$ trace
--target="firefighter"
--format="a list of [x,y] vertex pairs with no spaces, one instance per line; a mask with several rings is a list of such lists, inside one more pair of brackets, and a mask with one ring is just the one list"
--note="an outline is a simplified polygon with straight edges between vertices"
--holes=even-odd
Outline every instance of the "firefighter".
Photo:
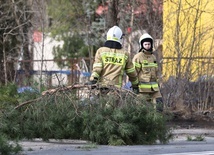
[[138,88],[138,79],[136,71],[129,53],[122,48],[123,38],[124,34],[123,34],[121,29],[117,26],[113,26],[108,30],[107,35],[106,42],[105,42],[103,47],[101,47],[96,51],[94,65],[93,63],[93,68],[92,73],[90,77],[90,81],[86,84],[90,84],[90,85],[94,84],[99,83],[99,87],[101,84],[101,87],[116,86],[117,88],[121,88],[123,83],[123,78],[124,74],[128,75],[130,81],[131,81],[133,89],[135,92]]
[[155,108],[157,104],[161,104],[157,107],[161,112],[162,110],[162,96],[160,92],[158,81],[158,77],[157,75],[158,69],[158,65],[156,61],[156,58],[153,53],[153,39],[148,33],[144,33],[140,38],[139,41],[140,49],[138,53],[133,57],[133,63],[137,72],[138,77],[139,81],[139,86],[138,84],[139,90],[139,96],[142,96],[146,98],[147,100],[148,101],[154,104],[154,106]]

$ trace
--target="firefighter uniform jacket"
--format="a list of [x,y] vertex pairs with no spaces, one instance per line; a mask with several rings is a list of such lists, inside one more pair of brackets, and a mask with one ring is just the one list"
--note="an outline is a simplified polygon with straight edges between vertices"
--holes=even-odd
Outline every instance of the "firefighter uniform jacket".
[[90,78],[90,80],[94,80],[92,79],[97,78],[99,79],[99,84],[106,86],[112,85],[120,88],[122,87],[123,77],[124,73],[126,73],[129,77],[130,82],[131,80],[132,85],[137,85],[138,83],[138,79],[136,71],[134,66],[131,60],[128,52],[123,50],[122,48],[120,49],[111,48],[107,47],[102,47],[97,50],[97,51],[95,55],[95,61],[94,61],[92,74]]
[[139,81],[139,86],[138,84],[139,90],[139,92],[144,92],[148,93],[157,92],[159,91],[158,80],[157,73],[158,69],[158,65],[157,65],[155,56],[151,53],[146,52],[142,51],[141,51],[134,56],[133,61],[134,65],[138,75]]

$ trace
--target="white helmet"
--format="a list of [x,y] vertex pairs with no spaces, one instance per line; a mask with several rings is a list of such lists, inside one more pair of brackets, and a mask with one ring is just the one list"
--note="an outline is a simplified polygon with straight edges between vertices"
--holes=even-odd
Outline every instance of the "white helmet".
[[151,44],[151,48],[153,48],[153,39],[148,33],[144,33],[140,38],[139,40],[140,50],[142,47],[142,43],[145,42],[150,42]]
[[117,26],[114,26],[108,30],[107,35],[107,40],[115,41],[121,44],[122,46],[122,40],[123,34],[121,29]]

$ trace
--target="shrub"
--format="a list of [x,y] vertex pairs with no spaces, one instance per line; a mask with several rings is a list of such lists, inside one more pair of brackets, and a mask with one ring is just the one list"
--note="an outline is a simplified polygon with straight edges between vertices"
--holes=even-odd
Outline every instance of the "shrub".
[[44,96],[34,102],[20,106],[16,110],[14,107],[4,111],[0,120],[2,124],[0,127],[0,132],[10,136],[9,138],[17,139],[28,138],[26,139],[41,138],[44,140],[55,139],[85,139],[99,144],[120,145],[152,144],[158,141],[162,143],[167,143],[171,137],[170,129],[166,125],[167,117],[161,113],[157,112],[150,103],[147,103],[143,100],[137,100],[134,95],[127,94],[127,92],[122,93],[117,91],[116,95],[112,94],[99,97],[99,95],[81,100],[75,95],[73,91],[63,91],[50,95]]
[[[84,123],[86,127],[84,131],[84,137],[92,141],[100,144],[117,145],[121,145],[152,144],[156,143],[158,139],[162,143],[167,143],[171,136],[170,129],[166,127],[166,122],[167,118],[160,113],[156,112],[151,103],[146,105],[143,103],[139,104],[135,104],[133,99],[133,102],[127,103],[120,107],[116,106],[106,106],[94,105],[90,107],[90,111],[85,112],[83,116]],[[100,104],[106,104],[109,99],[102,101],[104,102]]]
[[16,154],[22,151],[22,147],[16,142],[17,143],[9,143],[9,139],[4,135],[1,133],[0,134],[0,154],[5,155]]

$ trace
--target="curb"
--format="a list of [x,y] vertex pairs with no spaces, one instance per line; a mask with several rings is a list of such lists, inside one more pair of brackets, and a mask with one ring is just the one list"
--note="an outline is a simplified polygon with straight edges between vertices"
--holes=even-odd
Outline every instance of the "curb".
[[172,134],[177,136],[182,135],[201,135],[210,137],[214,137],[214,130],[210,129],[174,129],[172,132]]

